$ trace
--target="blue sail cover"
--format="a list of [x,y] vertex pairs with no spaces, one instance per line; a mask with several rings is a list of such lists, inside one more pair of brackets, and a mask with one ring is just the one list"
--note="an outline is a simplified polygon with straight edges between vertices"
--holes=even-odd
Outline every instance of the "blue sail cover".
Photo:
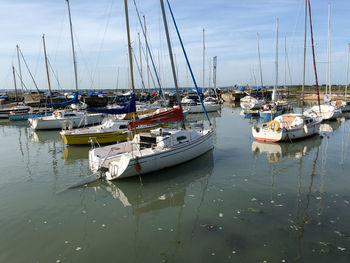
[[74,95],[73,99],[70,100],[65,102],[59,103],[55,103],[45,105],[48,107],[58,108],[56,107],[64,107],[72,104],[76,104],[79,103],[78,97],[78,93],[76,93],[78,92],[74,93]]
[[114,108],[110,109],[106,108],[99,109],[93,108],[88,108],[87,111],[90,112],[100,113],[109,114],[123,114],[127,113],[136,112],[135,94],[132,94],[131,98],[127,105],[123,106],[125,107],[118,108]]

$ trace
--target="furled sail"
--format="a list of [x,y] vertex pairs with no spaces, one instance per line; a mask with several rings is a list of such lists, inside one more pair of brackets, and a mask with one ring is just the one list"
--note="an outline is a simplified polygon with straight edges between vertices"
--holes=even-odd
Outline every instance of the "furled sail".
[[78,97],[78,93],[76,93],[78,92],[74,93],[74,95],[73,99],[70,100],[65,102],[59,103],[53,103],[45,105],[48,107],[52,107],[55,108],[69,106],[67,105],[75,104],[79,103]]
[[176,121],[180,121],[184,118],[182,108],[179,106],[176,107],[170,110],[156,114],[140,119],[136,120],[131,120],[128,124],[130,130],[134,129],[138,126],[142,125],[146,125],[160,123]]
[[136,112],[135,94],[132,94],[132,95],[129,102],[123,107],[117,108],[103,108],[99,109],[95,108],[88,108],[87,111],[90,112],[100,113],[109,114],[123,114],[127,113]]

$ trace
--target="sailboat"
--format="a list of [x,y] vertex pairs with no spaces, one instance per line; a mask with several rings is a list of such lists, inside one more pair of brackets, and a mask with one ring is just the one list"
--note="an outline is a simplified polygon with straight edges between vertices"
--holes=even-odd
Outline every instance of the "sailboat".
[[[145,174],[183,163],[193,159],[209,151],[213,148],[213,130],[209,129],[200,131],[181,129],[165,129],[159,128],[145,133],[141,133],[136,135],[133,140],[127,142],[90,150],[89,155],[89,168],[93,171],[99,174],[96,176],[104,177],[108,180],[118,179]],[[132,120],[129,124],[131,131],[139,125],[170,121],[183,120],[183,113],[179,93],[176,74],[165,13],[163,0],[160,1],[170,57],[173,76],[179,105],[168,111],[137,120]],[[180,40],[186,60],[190,70],[193,80],[194,77],[185,52],[169,2],[167,3]],[[131,58],[127,0],[124,0],[129,47],[129,54]],[[132,74],[132,62],[130,58],[130,69]]]
[[[265,123],[252,127],[252,133],[254,138],[258,140],[265,141],[271,141],[275,142],[282,141],[292,141],[290,140],[305,138],[317,134],[319,131],[319,129],[322,119],[318,118],[314,118],[305,114],[305,111],[304,114],[284,114],[280,116],[276,117],[268,123]],[[317,93],[318,91],[318,84],[316,68],[315,60],[314,47],[313,52],[314,64],[316,81]],[[311,34],[312,48],[313,46],[313,36],[311,18],[311,12],[310,3],[309,1],[310,19]],[[305,2],[305,25],[307,20],[307,5]],[[304,43],[304,49],[306,46],[306,41]],[[304,68],[303,75],[305,72],[305,66]],[[321,109],[320,104],[318,109]],[[305,33],[306,31],[306,25],[305,27]],[[304,38],[306,39],[306,33]],[[304,57],[305,59],[305,52]]]
[[347,96],[348,98],[347,90],[348,92],[349,78],[349,64],[350,48],[350,44],[348,44],[347,64],[346,75],[346,79],[344,96],[344,100],[336,100],[331,102],[332,106],[335,106],[340,108],[342,112],[349,112],[350,110],[350,101],[348,101]]
[[[32,118],[28,119],[31,128],[35,130],[60,129],[66,126],[70,128],[78,127],[82,124],[86,125],[92,125],[101,123],[105,115],[99,113],[89,114],[75,111],[57,110],[51,116],[47,116],[38,118]],[[76,91],[72,100],[66,102],[60,103],[53,103],[47,104],[47,107],[64,107],[73,104],[79,104],[78,93],[78,89],[77,66],[74,45],[73,33],[69,0],[66,0],[67,2],[69,18],[71,37],[73,59],[75,78],[75,85]]]
[[[328,94],[326,93],[324,101],[325,103],[321,105],[316,106],[318,105],[312,107],[304,112],[304,115],[309,117],[321,119],[325,121],[326,120],[333,120],[339,117],[340,117],[342,112],[340,108],[335,105],[331,105],[330,103],[330,99],[328,99]],[[328,18],[328,76],[328,86],[331,96],[331,73],[330,42],[330,6],[327,7],[329,7]],[[311,13],[310,16],[311,18]]]
[[267,120],[271,120],[276,117],[284,113],[285,109],[282,104],[281,106],[278,102],[277,99],[278,79],[278,27],[279,21],[277,17],[276,24],[276,43],[275,64],[275,83],[272,94],[272,99],[271,97],[272,102],[268,104],[264,104],[259,112],[260,119],[261,118]]

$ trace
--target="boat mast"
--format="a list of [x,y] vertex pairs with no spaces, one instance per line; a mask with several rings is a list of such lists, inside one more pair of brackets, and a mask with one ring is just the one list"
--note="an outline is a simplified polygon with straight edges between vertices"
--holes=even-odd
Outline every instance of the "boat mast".
[[18,101],[18,95],[16,81],[15,73],[15,69],[13,65],[12,64],[12,68],[14,81],[15,95],[16,101]]
[[[162,10],[162,14],[164,25],[166,36],[169,54],[170,59],[171,63],[172,73],[175,87],[176,91],[176,95],[178,103],[182,109],[181,102],[181,100],[179,92],[177,77],[175,67],[173,55],[172,50],[169,33],[166,16],[163,0],[160,0],[161,10]],[[185,128],[184,121],[183,119],[182,122],[182,127]]]
[[315,76],[316,85],[317,95],[318,100],[319,112],[321,113],[320,101],[319,92],[318,79],[317,74],[316,61],[314,47],[313,33],[312,24],[311,11],[311,7],[310,0],[306,0],[308,1],[309,10],[310,28],[312,48],[313,60]]
[[286,36],[284,39],[284,56],[285,54],[284,63],[284,88],[286,89],[287,87],[286,83],[287,67],[287,53],[286,40]]
[[[17,57],[18,61],[19,71],[20,78],[22,81],[22,76],[21,65],[19,53],[19,47],[20,46],[16,45]],[[23,93],[23,84],[21,80],[21,87]]]
[[71,41],[72,48],[73,60],[74,68],[75,80],[75,84],[76,92],[78,92],[78,87],[77,70],[77,65],[75,51],[74,44],[73,33],[71,17],[71,14],[69,0],[65,0],[67,1],[68,8],[69,20],[70,25]]
[[302,114],[304,110],[304,96],[305,84],[305,80],[306,62],[306,48],[307,30],[307,1],[309,0],[305,0],[305,15],[304,32],[304,46],[303,63],[303,70],[302,87],[302,107]]
[[50,80],[48,65],[47,55],[46,51],[45,38],[44,33],[42,37],[43,41],[44,55],[45,59],[46,69],[47,75],[48,85],[50,96],[50,101],[51,105],[53,103],[52,98],[52,94]]
[[[147,87],[149,92],[150,90],[150,76],[149,72],[150,74],[149,63],[148,56],[148,52],[146,52],[146,56],[147,72]],[[143,16],[144,28],[144,35],[145,41],[147,44],[147,32],[146,21],[145,16]]]
[[272,101],[275,101],[277,98],[276,94],[278,86],[278,25],[279,21],[277,17],[276,24],[276,45],[275,62],[275,84],[272,96]]
[[203,66],[202,79],[202,87],[204,90],[205,85],[205,81],[204,83],[205,79],[205,30],[203,27],[203,64],[202,62]]
[[218,100],[219,100],[218,94],[217,93],[216,80],[217,64],[217,56],[214,56],[213,59],[213,78],[214,92]]
[[[141,48],[141,44],[140,33],[138,32],[139,48],[140,65],[140,73],[142,82],[143,84],[143,72],[142,63]],[[144,92],[144,85],[142,85],[142,92]]]
[[330,25],[330,18],[331,14],[330,5],[328,5],[328,88],[330,97],[332,95],[331,88],[331,43],[330,34],[331,30]]
[[347,93],[349,82],[349,64],[350,48],[350,44],[348,44],[348,48],[347,61],[347,70],[346,79],[345,94],[345,101],[347,101]]
[[263,90],[263,79],[262,72],[261,61],[260,50],[259,37],[259,33],[257,33],[257,45],[258,57],[258,61],[260,76],[261,86],[261,90]]

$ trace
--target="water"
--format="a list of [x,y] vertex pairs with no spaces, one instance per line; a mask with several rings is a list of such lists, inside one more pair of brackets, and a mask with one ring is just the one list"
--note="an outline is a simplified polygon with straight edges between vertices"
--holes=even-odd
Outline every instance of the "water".
[[[0,262],[324,262],[350,262],[350,256],[350,167],[349,163],[350,119],[326,123],[323,129],[331,132],[291,144],[268,144],[253,142],[251,127],[254,122],[239,115],[240,109],[225,106],[221,113],[212,116],[213,124],[216,128],[215,146],[214,150],[188,163],[143,177],[114,182],[98,181],[82,188],[64,190],[70,185],[91,174],[88,169],[88,147],[65,147],[57,131],[32,132],[24,122],[16,123],[0,120],[0,212],[1,233],[0,238]],[[191,116],[193,126],[202,126],[204,115]]]

